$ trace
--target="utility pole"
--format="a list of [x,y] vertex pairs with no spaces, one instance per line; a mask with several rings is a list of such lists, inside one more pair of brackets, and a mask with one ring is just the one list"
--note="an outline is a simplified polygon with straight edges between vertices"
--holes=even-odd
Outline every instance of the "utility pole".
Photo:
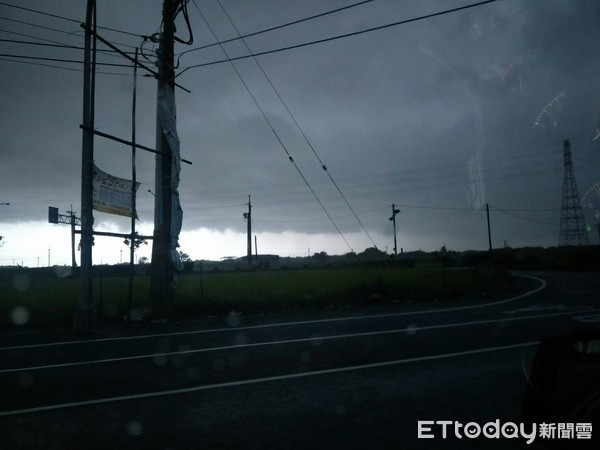
[[83,118],[81,192],[81,254],[80,293],[74,319],[74,331],[79,333],[92,331],[94,312],[92,274],[93,216],[93,185],[94,137],[93,133],[94,125],[95,58],[95,38],[92,43],[92,29],[95,33],[96,21],[96,0],[88,0],[86,12],[86,23],[84,43],[84,69],[83,92]]
[[393,222],[394,243],[394,249],[393,247],[394,253],[394,258],[398,257],[397,256],[397,248],[396,227],[396,215],[402,211],[400,209],[396,209],[395,204],[392,204],[392,216],[388,219]]
[[72,265],[72,269],[74,270],[77,264],[76,265],[75,243],[75,233],[76,217],[71,204],[71,207],[69,211],[68,211],[71,229],[71,247]]
[[71,228],[71,242],[72,264],[72,269],[75,269],[76,265],[75,250],[75,236],[76,232],[75,227],[77,225],[82,225],[82,219],[77,217],[76,216],[71,204],[71,210],[66,211],[69,215],[59,214],[58,208],[50,206],[48,210],[48,219],[49,223],[59,224],[58,223],[70,224]]
[[486,204],[486,209],[487,223],[488,237],[489,249],[491,252],[492,248],[491,230],[490,223],[489,209],[489,205],[487,202]]
[[[136,120],[137,98],[137,77],[138,55],[138,50],[136,47],[135,52],[133,76],[132,114],[131,126],[132,126],[131,134],[132,148],[131,160],[132,176],[131,201],[131,231],[130,254],[129,271],[127,321],[128,326],[131,322],[131,312],[133,300],[133,283],[135,259],[136,231],[135,223],[136,217],[136,184],[137,180],[136,161]],[[122,260],[122,247],[121,249],[121,262]]]
[[248,212],[243,214],[244,217],[247,221],[247,261],[250,266],[252,262],[252,245],[251,222],[251,197],[252,196],[248,195]]
[[174,294],[174,283],[173,264],[171,252],[172,229],[172,191],[171,182],[173,159],[173,154],[166,130],[170,118],[169,114],[174,108],[174,23],[176,7],[180,0],[164,0],[162,12],[163,22],[163,30],[160,36],[158,55],[156,146],[155,197],[154,229],[150,281],[150,299],[157,315],[164,315],[170,307]]

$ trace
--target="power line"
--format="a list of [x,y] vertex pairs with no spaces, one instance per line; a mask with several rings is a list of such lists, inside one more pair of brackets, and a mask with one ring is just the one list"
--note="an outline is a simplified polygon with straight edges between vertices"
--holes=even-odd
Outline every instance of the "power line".
[[[41,42],[22,41],[15,39],[0,39],[0,42],[6,42],[10,44],[30,45],[40,47],[47,47],[62,48],[74,50],[83,50],[83,47],[75,45],[64,44],[57,42],[48,44]],[[117,52],[113,50],[98,50],[98,52],[113,56]],[[133,56],[134,52],[122,52]],[[0,30],[1,31],[5,30]]]
[[[231,61],[231,66],[244,86],[257,108],[268,125],[273,134],[286,154],[288,158],[323,210],[331,222],[350,250],[352,251],[352,248],[326,208],[310,184],[293,158],[285,145],[271,123],[266,114],[251,91],[241,75],[233,63]],[[218,40],[212,28],[194,1],[194,4],[198,10],[202,18],[215,39]],[[229,56],[222,45],[220,45],[221,50],[227,58]]]
[[0,42],[12,43],[15,44],[28,45],[44,47],[61,48],[70,49],[83,50],[83,47],[70,45],[66,44],[52,43],[43,43],[37,42],[25,41],[10,39],[0,39]]
[[4,2],[0,2],[0,5],[10,7],[17,9],[24,10],[29,12],[33,12],[39,14],[64,20],[76,23],[80,23],[81,21],[76,20],[53,14],[40,11],[20,6],[9,4]]
[[[22,55],[0,54],[0,57],[10,57],[24,59],[31,59],[45,61],[49,61],[69,63],[76,63],[83,64],[83,61],[77,60],[57,58],[37,57],[26,55]],[[97,39],[99,40],[110,48],[112,52],[118,53],[133,62],[133,58],[128,53],[121,50],[109,41],[99,36],[96,32],[92,31]],[[130,68],[131,65],[110,63],[94,63],[97,65],[117,67],[123,67]],[[137,62],[138,66],[143,68],[155,76],[157,76],[156,72],[141,63]],[[181,87],[176,82],[175,86]],[[187,91],[184,87],[183,89]]]
[[[26,55],[22,55],[6,54],[0,53],[0,57],[9,58],[27,59],[45,61],[61,62],[66,63],[70,63],[83,64],[83,61],[79,60],[67,59],[57,58],[43,57],[39,57]],[[97,62],[96,64],[98,65],[114,67],[125,67],[129,68],[132,66],[126,64],[106,63],[101,63]]]
[[240,204],[231,204],[227,205],[209,206],[199,206],[193,207],[186,206],[186,211],[208,210],[219,209],[238,208],[243,206],[247,206],[247,203],[244,203]]
[[[484,211],[483,209],[479,209],[464,207],[431,206],[419,205],[403,205],[401,204],[396,206],[408,209],[421,209],[444,210],[469,211]],[[518,212],[553,212],[560,211],[560,208],[500,208],[494,207],[491,205],[489,206],[495,210],[507,213],[515,211]]]
[[[374,247],[377,248],[377,246],[352,207],[338,185],[317,153],[314,147],[290,110],[277,89],[257,58],[253,58],[253,60],[264,76],[282,104],[298,130],[325,172],[356,219],[358,223]],[[242,38],[238,29],[227,12],[222,5],[220,0],[217,0],[217,3],[240,38],[247,50],[251,53],[250,49],[244,38]],[[193,1],[195,6],[199,9],[194,0]]]
[[541,221],[539,220],[526,217],[512,213],[507,210],[497,209],[499,208],[493,208],[494,210],[508,215],[523,220],[548,226],[557,227],[559,223],[552,223]]
[[[0,20],[5,20],[9,21],[16,22],[43,29],[64,34],[71,36],[75,36],[79,37],[79,31],[68,32],[63,30],[47,27],[40,25],[28,22],[20,21],[14,20],[16,19],[11,19],[0,17]],[[43,38],[20,33],[6,30],[0,30],[0,31],[8,33],[40,40],[50,42],[61,44],[61,42],[51,40]],[[135,49],[137,47],[130,45],[111,41],[112,43],[131,48]],[[96,28],[101,28],[100,26]]]
[[[185,54],[200,50],[205,49],[239,40],[273,31],[308,21],[345,10],[347,10],[373,1],[375,0],[365,0],[359,2],[311,16],[301,19],[296,20],[283,24],[258,31],[241,36],[238,31],[238,37],[216,42],[211,44],[205,45],[183,52],[179,55],[178,62],[179,64],[179,59]],[[194,5],[198,8],[194,0]]]
[[[436,182],[432,182],[427,179],[426,184],[415,185],[414,189],[404,184],[397,185],[407,180],[394,178],[393,182],[383,184],[371,185],[367,183],[358,182],[354,184],[353,188],[354,196],[361,199],[367,198],[372,194],[387,195],[396,197],[401,196],[406,196],[406,193],[414,191],[423,192],[427,190],[438,190],[441,188],[465,185],[464,181],[452,181],[446,182],[436,179]],[[277,184],[275,188],[256,186],[251,187],[252,192],[264,192],[260,198],[269,199],[268,204],[278,205],[284,202],[291,204],[305,204],[309,201],[303,197],[300,197],[305,193],[295,188],[295,185],[290,183],[286,184]],[[200,191],[203,197],[208,196],[212,198],[229,197],[227,189],[216,190],[214,185],[204,191]],[[490,181],[494,181],[540,174],[541,171],[512,174],[508,176],[490,178]],[[421,177],[417,177],[412,181],[416,182],[424,179]],[[369,179],[378,179],[379,177],[368,176]],[[231,192],[238,191],[238,188],[231,188]],[[448,175],[448,179],[454,179],[454,176]],[[356,182],[356,178],[351,179]],[[552,170],[547,173],[553,173]],[[324,198],[322,194],[320,197]]]
[[53,43],[58,44],[67,45],[62,42],[57,41],[39,37],[34,36],[27,34],[11,31],[4,29],[0,29],[0,32],[6,33],[19,36],[26,37],[33,39],[36,39],[41,41]]
[[[13,44],[26,45],[42,47],[59,48],[66,49],[79,50],[83,50],[84,47],[65,44],[57,43],[45,43],[26,41],[17,40],[11,39],[0,39],[0,42],[12,43]],[[108,56],[118,56],[117,52],[113,50],[98,50],[99,53],[102,53]],[[133,52],[123,52],[129,54],[133,54]]]
[[367,33],[406,24],[452,13],[472,8],[497,1],[498,0],[486,0],[480,2],[467,5],[434,13],[400,21],[343,34],[331,37],[302,43],[285,47],[259,52],[227,59],[214,61],[190,66],[181,71],[178,76],[190,69],[208,66],[228,62],[254,57],[266,55],[313,45],[332,41]]
[[[158,79],[160,79],[160,74],[132,57],[121,50],[113,44],[98,34],[96,30],[89,29],[87,26],[82,25],[82,27],[89,31],[93,34],[95,43],[97,39],[98,40],[113,50],[117,52],[127,59],[132,62],[137,66],[145,70],[151,74]],[[175,82],[174,82],[172,78],[169,82],[173,82],[173,85],[189,93],[192,92]],[[96,54],[95,47],[94,50],[94,58]],[[182,161],[186,161],[182,159]]]
[[[457,179],[457,175],[453,172],[429,177],[422,176],[413,169],[414,178],[402,175],[410,171],[393,172],[386,180],[378,174],[366,174],[361,177],[345,178],[353,181],[353,190],[355,197],[366,197],[371,194],[376,193],[393,196],[405,195],[409,191],[423,191],[455,186],[466,185],[466,180]],[[508,174],[499,174],[487,176],[483,179],[490,182],[499,182],[503,180],[542,175],[546,173],[555,173],[555,170],[543,171],[538,170],[532,171],[524,171]],[[290,201],[289,196],[296,197],[301,193],[297,190],[291,191],[287,188],[293,188],[293,184],[278,184],[276,188],[262,188],[266,196],[270,197],[285,198]],[[217,192],[226,193],[228,189],[217,191],[213,185],[205,192],[209,195],[213,195]],[[254,193],[261,191],[261,186],[256,186],[251,188]]]
[[[32,61],[23,61],[11,59],[4,58],[0,58],[0,60],[8,62],[37,66],[51,68],[59,69],[78,72],[83,72],[83,69],[80,69],[49,64],[30,62]],[[127,76],[131,77],[131,74],[119,73],[113,72],[95,71],[96,74],[116,76]]]
[[[56,18],[74,23],[80,24],[83,21],[70,18],[41,11],[33,9],[15,5],[9,4],[4,2],[0,2],[0,6],[1,5],[17,9],[23,10],[50,17]],[[143,37],[141,35],[126,31],[116,29],[107,27],[98,26],[98,28],[115,32],[127,35],[138,37]]]
[[479,209],[470,208],[466,207],[446,207],[432,206],[416,205],[396,204],[397,208],[410,209],[418,209],[441,210],[464,211],[470,212],[474,211],[479,211]]
[[70,35],[76,34],[76,32],[69,32],[62,30],[37,24],[32,23],[15,19],[8,18],[4,17],[0,17],[0,20],[3,20],[11,22],[30,26],[46,30],[60,33]]

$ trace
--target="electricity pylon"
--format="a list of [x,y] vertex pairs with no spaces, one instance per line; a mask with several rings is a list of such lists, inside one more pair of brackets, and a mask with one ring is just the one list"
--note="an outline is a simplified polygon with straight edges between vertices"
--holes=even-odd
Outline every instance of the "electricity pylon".
[[559,246],[574,246],[589,245],[589,237],[586,229],[584,217],[575,177],[569,140],[568,139],[563,142],[564,171],[562,201],[559,240]]

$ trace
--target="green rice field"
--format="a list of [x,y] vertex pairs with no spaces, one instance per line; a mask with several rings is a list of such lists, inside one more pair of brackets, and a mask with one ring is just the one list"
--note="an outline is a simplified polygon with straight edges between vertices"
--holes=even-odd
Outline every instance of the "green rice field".
[[[484,299],[507,293],[512,287],[512,278],[507,274],[473,269],[411,268],[387,267],[317,268],[291,270],[238,271],[179,274],[177,282],[176,295],[171,308],[171,315],[181,321],[188,318],[224,315],[232,311],[246,314],[284,312],[303,310],[341,310],[387,304],[398,304],[422,301],[453,300],[475,297]],[[21,269],[3,271],[0,277],[0,329],[10,329],[28,327],[55,327],[70,326],[79,293],[79,279],[56,272]],[[96,308],[102,321],[120,323],[127,313],[128,297],[128,276],[105,275],[95,267],[94,290]],[[148,306],[148,275],[139,275],[134,278],[132,305],[136,311]]]

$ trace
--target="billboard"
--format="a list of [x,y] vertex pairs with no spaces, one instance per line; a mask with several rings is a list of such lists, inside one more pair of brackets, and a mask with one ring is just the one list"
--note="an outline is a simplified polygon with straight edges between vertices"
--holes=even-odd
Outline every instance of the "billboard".
[[93,209],[102,212],[129,217],[135,216],[137,220],[137,214],[132,208],[132,186],[134,195],[139,187],[140,183],[136,182],[134,188],[131,180],[116,177],[104,172],[94,165],[93,174]]

